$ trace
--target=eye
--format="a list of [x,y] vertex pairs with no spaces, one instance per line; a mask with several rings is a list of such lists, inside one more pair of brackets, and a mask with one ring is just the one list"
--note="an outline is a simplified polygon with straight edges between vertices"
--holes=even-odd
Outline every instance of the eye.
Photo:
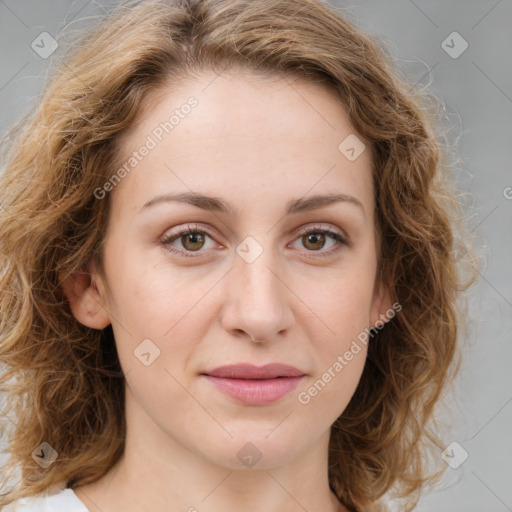
[[[296,240],[302,242],[303,246],[307,249],[309,253],[314,252],[319,252],[318,256],[329,256],[341,250],[342,246],[349,246],[348,241],[338,232],[329,229],[325,229],[314,226],[305,229],[300,232],[300,237]],[[336,247],[332,250],[322,250],[327,242],[331,242],[329,247]]]
[[[162,245],[169,251],[175,254],[186,257],[194,257],[194,253],[199,253],[215,247],[215,243],[210,235],[206,231],[198,229],[197,225],[186,225],[167,235],[161,240]],[[317,252],[316,256],[330,256],[339,251],[342,247],[350,245],[346,238],[336,231],[315,226],[302,229],[297,240],[302,242],[308,253]],[[325,247],[326,243],[330,243],[329,247],[335,247],[334,249],[328,250],[321,250]],[[207,237],[211,240],[210,247],[206,245]],[[176,247],[175,242],[182,246]]]
[[[198,229],[197,225],[194,226],[190,225],[178,229],[177,232],[171,233],[163,238],[161,242],[170,252],[187,257],[195,257],[189,253],[198,252],[205,252],[200,250],[205,247],[206,237],[210,239],[213,243],[213,240],[207,232]],[[172,242],[178,241],[181,246],[181,248],[176,249]],[[210,247],[206,247],[208,249],[216,245],[214,242]]]

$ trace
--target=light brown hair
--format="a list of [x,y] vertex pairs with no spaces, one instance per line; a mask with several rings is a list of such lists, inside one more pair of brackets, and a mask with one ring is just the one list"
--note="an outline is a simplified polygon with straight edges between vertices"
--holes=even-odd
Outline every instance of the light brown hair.
[[[379,40],[367,34],[330,5],[320,0],[216,0],[192,1],[152,0],[122,4],[72,46],[51,76],[37,106],[3,141],[4,171],[1,178],[0,261],[0,356],[3,363],[0,385],[6,396],[3,412],[13,419],[12,428],[5,430],[11,459],[2,474],[21,469],[21,483],[0,497],[0,507],[22,496],[33,495],[60,483],[73,488],[99,479],[115,464],[125,449],[124,382],[110,326],[101,332],[81,325],[73,316],[60,286],[59,275],[71,275],[94,257],[101,269],[102,243],[109,212],[109,196],[99,201],[93,194],[116,172],[119,158],[116,143],[156,93],[203,70],[240,69],[264,75],[294,75],[328,86],[345,106],[355,129],[371,144],[377,221],[380,239],[379,276],[390,286],[392,297],[403,309],[370,340],[365,368],[353,399],[332,427],[329,456],[329,484],[341,503],[353,511],[362,511],[391,490],[408,501],[401,510],[412,511],[424,486],[440,476],[425,474],[425,453],[432,445],[439,455],[444,447],[426,426],[448,383],[460,366],[456,356],[459,327],[457,297],[463,286],[458,268],[454,231],[458,216],[457,202],[446,181],[447,168],[435,123],[435,103],[409,86],[394,68],[393,61]],[[58,453],[58,460],[43,470],[30,455],[41,442],[48,442]]]

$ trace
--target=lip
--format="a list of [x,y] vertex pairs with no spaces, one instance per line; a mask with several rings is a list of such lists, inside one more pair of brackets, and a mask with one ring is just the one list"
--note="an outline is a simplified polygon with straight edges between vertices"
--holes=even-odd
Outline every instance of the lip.
[[204,374],[214,377],[237,379],[271,379],[279,377],[294,377],[306,375],[304,372],[292,366],[279,363],[272,363],[260,367],[244,363],[237,363],[232,365],[222,366],[210,371],[204,372]]
[[201,374],[221,392],[247,405],[263,405],[275,402],[292,391],[307,374],[294,367],[278,363],[269,364],[259,367],[244,363],[240,363],[217,368]]

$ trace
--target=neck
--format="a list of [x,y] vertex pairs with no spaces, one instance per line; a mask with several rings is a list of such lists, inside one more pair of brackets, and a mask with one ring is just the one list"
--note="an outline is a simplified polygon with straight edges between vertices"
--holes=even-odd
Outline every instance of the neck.
[[127,433],[124,454],[115,466],[104,476],[95,482],[75,489],[75,493],[91,512],[113,512],[119,510],[126,512],[149,510],[153,512],[233,512],[246,509],[249,502],[251,512],[296,512],[306,510],[322,510],[328,512],[344,512],[348,510],[340,505],[328,485],[327,462],[329,431],[316,442],[311,449],[282,465],[268,464],[260,469],[232,469],[218,464],[184,446],[171,437],[151,420],[134,400],[127,388]]

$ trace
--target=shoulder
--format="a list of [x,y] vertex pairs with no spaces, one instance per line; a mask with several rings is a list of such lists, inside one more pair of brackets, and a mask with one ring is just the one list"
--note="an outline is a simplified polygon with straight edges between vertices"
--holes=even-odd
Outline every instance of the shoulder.
[[22,498],[3,508],[3,512],[89,512],[85,506],[78,498],[72,489],[66,488],[54,494],[45,493],[34,496]]

